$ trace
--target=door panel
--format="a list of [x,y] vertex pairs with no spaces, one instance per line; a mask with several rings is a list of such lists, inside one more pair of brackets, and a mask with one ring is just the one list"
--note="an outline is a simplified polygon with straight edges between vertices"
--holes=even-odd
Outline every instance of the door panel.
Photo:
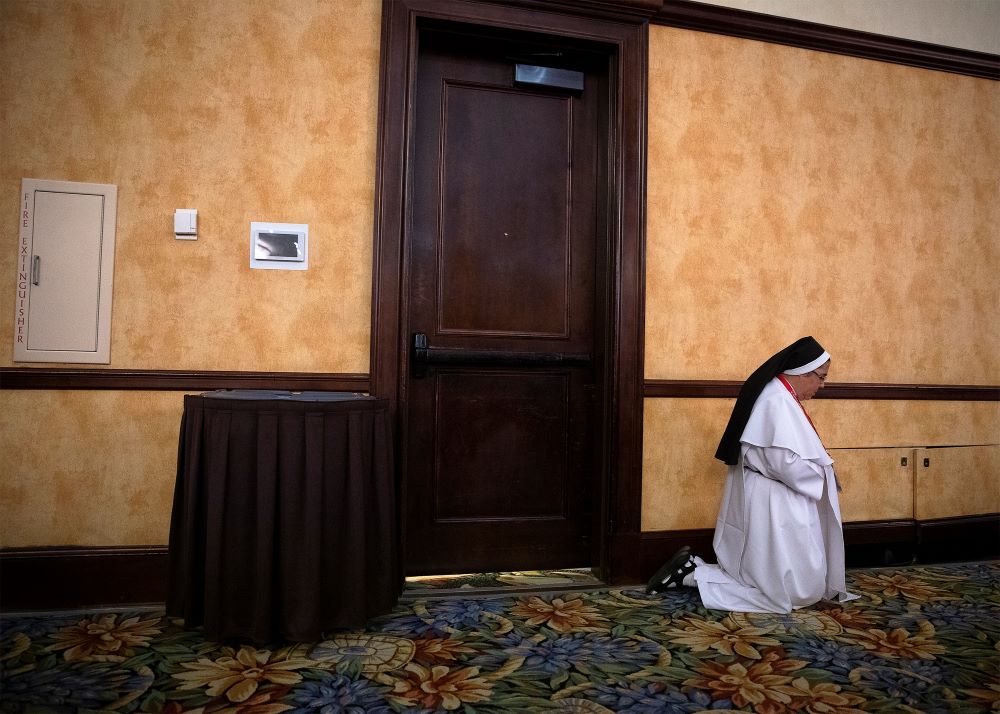
[[444,142],[442,162],[445,172],[441,197],[440,258],[439,333],[506,333],[567,338],[571,257],[568,215],[559,208],[571,205],[566,161],[570,153],[572,100],[568,97],[517,93],[502,87],[444,84]]
[[405,240],[408,252],[408,334],[426,336],[427,349],[413,351],[406,390],[407,420],[404,461],[408,574],[580,566],[590,563],[591,505],[596,501],[592,436],[597,432],[595,309],[599,247],[598,191],[602,138],[601,110],[606,108],[606,61],[581,51],[568,59],[587,73],[583,93],[513,83],[514,55],[552,49],[530,41],[423,30],[417,69],[410,197],[411,217]]
[[[524,374],[513,372],[477,373],[470,370],[458,373],[441,370],[435,378],[435,429],[449,437],[436,440],[434,514],[436,522],[486,520],[515,522],[525,518],[566,518],[566,465],[562,456],[570,417],[568,378],[562,374]],[[490,403],[490,411],[484,412],[480,405]],[[538,479],[535,474],[546,474],[546,478]],[[520,498],[528,492],[531,498]]]

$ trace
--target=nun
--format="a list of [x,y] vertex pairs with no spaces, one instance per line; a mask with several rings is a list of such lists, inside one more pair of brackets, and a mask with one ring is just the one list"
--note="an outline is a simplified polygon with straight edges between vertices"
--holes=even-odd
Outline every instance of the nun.
[[830,369],[831,357],[812,336],[799,339],[767,360],[744,382],[715,456],[729,467],[713,543],[719,564],[710,564],[691,554],[688,545],[681,549],[649,581],[646,592],[660,592],[680,586],[697,587],[705,608],[729,611],[768,613],[787,613],[825,599],[841,602],[857,598],[846,591],[843,531],[838,495],[839,488],[832,461],[803,405],[823,387]]

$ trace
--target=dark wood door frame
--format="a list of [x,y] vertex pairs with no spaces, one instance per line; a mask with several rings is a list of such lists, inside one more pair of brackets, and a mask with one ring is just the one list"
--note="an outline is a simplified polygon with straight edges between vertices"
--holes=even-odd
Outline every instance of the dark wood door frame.
[[[640,537],[642,453],[645,207],[646,98],[648,22],[629,12],[608,20],[607,7],[615,3],[595,3],[575,14],[560,3],[499,4],[464,0],[384,0],[383,14],[373,267],[371,393],[389,399],[398,448],[405,443],[406,376],[408,353],[405,252],[406,200],[405,192],[411,117],[410,112],[419,22],[427,20],[448,21],[585,39],[607,45],[612,50],[612,107],[607,208],[610,219],[609,266],[605,382],[609,386],[603,401],[604,426],[600,500],[603,528],[597,566],[604,578],[616,583],[641,579],[641,564],[636,556]],[[401,487],[405,489],[406,473],[400,473]]]

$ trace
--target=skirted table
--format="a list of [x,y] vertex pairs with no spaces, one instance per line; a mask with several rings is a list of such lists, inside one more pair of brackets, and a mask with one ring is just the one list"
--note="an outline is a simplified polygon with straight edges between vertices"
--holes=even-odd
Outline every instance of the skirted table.
[[246,637],[259,643],[279,640],[312,641],[331,629],[362,627],[368,618],[392,610],[401,592],[403,577],[386,400],[348,393],[235,390],[185,396],[180,433],[177,475],[170,531],[167,614],[184,618],[186,626],[203,626],[207,637],[217,640]]

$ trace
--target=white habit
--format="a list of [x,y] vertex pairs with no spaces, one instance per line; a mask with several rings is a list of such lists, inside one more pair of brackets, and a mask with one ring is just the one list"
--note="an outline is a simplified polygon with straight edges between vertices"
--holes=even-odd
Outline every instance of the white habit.
[[741,439],[740,463],[730,466],[715,532],[714,545],[719,565],[700,565],[693,573],[706,608],[730,611],[784,613],[813,604],[822,599],[845,601],[857,598],[846,591],[842,522],[832,461],[798,401],[776,377],[767,384],[756,401]]

